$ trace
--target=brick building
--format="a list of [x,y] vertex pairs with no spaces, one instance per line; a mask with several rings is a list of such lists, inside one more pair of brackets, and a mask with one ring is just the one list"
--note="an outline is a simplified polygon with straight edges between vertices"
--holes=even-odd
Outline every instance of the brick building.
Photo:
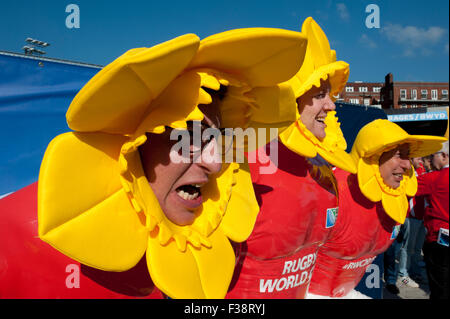
[[384,85],[381,91],[381,103],[383,109],[389,109],[427,107],[442,107],[449,106],[449,95],[448,97],[449,86],[449,82],[393,82],[393,75],[390,73],[386,75]]
[[385,109],[412,108],[429,107],[448,107],[449,103],[449,82],[393,82],[393,75],[390,73],[386,75],[384,83],[356,81],[347,83],[343,91],[337,96],[337,101],[347,103],[379,107]]
[[383,86],[383,83],[369,82],[356,81],[354,82],[347,82],[347,83],[343,91],[339,94],[337,98],[337,102],[342,102],[346,103],[363,105],[381,107],[380,101],[381,99],[381,90]]

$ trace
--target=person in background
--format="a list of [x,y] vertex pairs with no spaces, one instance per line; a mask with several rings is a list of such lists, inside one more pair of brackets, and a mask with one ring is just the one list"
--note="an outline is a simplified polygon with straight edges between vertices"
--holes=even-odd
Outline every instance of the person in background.
[[430,299],[449,299],[449,142],[447,140],[439,151],[433,154],[432,159],[432,164],[436,169],[436,171],[422,175],[418,177],[418,190],[416,195],[420,196],[424,195],[428,196],[430,207],[426,211],[424,217],[424,223],[426,230],[426,236],[423,248],[425,262],[430,290]]
[[432,159],[431,161],[432,155],[428,156],[422,157],[423,163],[424,168],[427,173],[431,172],[435,170],[433,166],[432,165]]
[[[420,236],[419,241],[423,241],[420,245],[419,251],[421,251],[425,234],[419,234],[418,232],[420,224],[418,226],[415,221],[420,222],[420,220],[413,217],[417,214],[418,218],[423,216],[423,208],[419,206],[421,202],[419,200],[419,205],[415,204],[415,197],[409,198],[409,204],[407,217],[404,223],[401,227],[397,242],[399,247],[398,254],[399,263],[398,268],[396,286],[405,286],[418,289],[419,285],[414,279],[412,279],[409,273],[410,267],[410,259],[412,248],[416,243],[416,236]],[[410,159],[415,171],[416,178],[417,174],[416,168],[420,170],[422,162],[422,157],[415,157]],[[421,270],[415,263],[413,266],[413,271],[414,277],[419,278],[421,277]],[[388,267],[386,271],[390,274],[390,267]],[[396,289],[389,288],[390,289],[394,290]]]
[[[409,223],[410,229],[410,234],[407,246],[407,251],[408,259],[407,266],[409,277],[418,284],[424,282],[424,279],[422,275],[422,266],[424,265],[422,255],[422,250],[425,238],[425,229],[423,223],[423,217],[428,204],[426,196],[415,196],[410,199]],[[420,157],[410,159],[414,167],[416,176],[417,177],[427,173],[423,165],[423,160],[421,157]]]

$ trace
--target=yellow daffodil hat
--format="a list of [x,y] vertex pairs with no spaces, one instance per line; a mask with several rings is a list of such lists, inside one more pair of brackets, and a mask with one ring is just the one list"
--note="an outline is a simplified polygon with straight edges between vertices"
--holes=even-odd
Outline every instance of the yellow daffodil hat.
[[[330,49],[330,44],[325,34],[318,24],[309,16],[304,22],[302,26],[302,32],[307,37],[308,41],[305,58],[301,68],[297,74],[288,81],[297,99],[307,92],[314,86],[319,88],[321,84],[321,80],[329,80],[331,88],[330,92],[330,96],[334,102],[336,94],[340,93],[347,82],[349,74],[349,66],[346,62],[340,61],[336,61],[336,52]],[[307,157],[315,157],[318,153],[331,164],[353,173],[356,173],[356,168],[349,154],[345,152],[347,145],[339,124],[335,111],[328,112],[325,120],[326,128],[326,137],[321,141],[314,136],[305,126],[302,122],[297,109],[296,122],[280,134],[281,141],[290,149],[298,154]]]
[[[171,298],[224,298],[235,267],[235,256],[230,241],[242,242],[250,235],[259,209],[253,191],[250,175],[244,164],[230,163],[222,165],[222,170],[202,188],[203,205],[197,210],[194,223],[186,226],[175,225],[164,215],[144,173],[138,149],[148,138],[146,133],[164,133],[166,125],[173,128],[186,128],[186,121],[203,120],[203,114],[198,108],[198,104],[211,104],[212,98],[202,87],[218,90],[221,85],[227,86],[232,95],[226,99],[238,101],[238,106],[233,108],[235,120],[227,116],[227,108],[221,108],[228,125],[245,126],[263,124],[269,126],[284,123],[291,116],[279,111],[287,106],[280,105],[286,100],[277,85],[289,79],[298,71],[303,60],[307,40],[300,32],[265,28],[252,28],[227,31],[201,40],[196,35],[188,34],[149,48],[139,48],[130,50],[105,67],[88,82],[74,98],[66,114],[68,125],[74,131],[57,136],[51,141],[45,153],[40,170],[38,194],[38,225],[40,238],[64,254],[86,265],[107,271],[125,271],[134,267],[145,254],[150,275],[158,288]],[[272,103],[261,101],[261,96],[269,96]]]
[[379,169],[379,159],[382,154],[402,144],[409,144],[409,158],[426,156],[435,152],[441,148],[442,144],[447,140],[443,137],[423,135],[410,135],[398,125],[385,119],[377,119],[365,125],[359,132],[356,138],[350,153],[357,165],[357,175],[359,187],[364,196],[373,202],[377,202],[381,201],[384,209],[389,216],[397,222],[403,224],[405,220],[408,208],[408,201],[407,196],[414,196],[417,191],[418,186],[413,166],[406,176],[404,175],[399,187],[394,189],[385,184],[381,176]]

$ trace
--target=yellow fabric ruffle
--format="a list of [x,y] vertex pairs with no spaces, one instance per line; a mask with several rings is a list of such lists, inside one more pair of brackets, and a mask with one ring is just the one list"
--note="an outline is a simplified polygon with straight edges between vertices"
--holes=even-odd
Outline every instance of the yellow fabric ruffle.
[[[331,89],[330,96],[333,99],[344,87],[348,79],[349,73],[349,65],[342,61],[336,61],[336,52],[330,49],[330,45],[326,36],[318,24],[310,17],[303,22],[302,31],[308,38],[308,42],[304,62],[298,73],[287,82],[291,87],[297,99],[314,87],[321,87],[321,80],[329,80]],[[325,130],[326,136],[322,141],[318,140],[304,125],[296,107],[296,122],[279,134],[281,142],[297,154],[307,157],[314,157],[318,154],[331,164],[352,173],[356,173],[356,166],[353,160],[349,154],[345,152],[347,145],[339,124],[335,111],[328,112],[325,120],[326,128]]]
[[358,164],[357,171],[358,182],[361,191],[367,198],[373,202],[381,201],[384,209],[389,216],[397,222],[403,224],[407,215],[408,205],[408,201],[407,196],[412,197],[417,193],[418,184],[412,164],[408,173],[403,175],[403,179],[398,188],[394,189],[385,184],[381,176],[379,169],[379,159],[382,154],[395,148],[399,145],[406,144],[410,145],[409,152],[409,157],[420,157],[428,155],[439,150],[442,144],[446,139],[441,137],[433,136],[410,135],[398,125],[387,120],[381,119],[377,119],[367,124],[361,129],[356,138],[350,154]]
[[287,147],[294,152],[302,156],[313,158],[318,154],[331,164],[344,170],[352,173],[356,173],[356,166],[352,157],[345,150],[347,146],[346,142],[340,127],[335,111],[327,112],[327,116],[325,122],[327,126],[325,130],[326,135],[322,142],[316,138],[306,127],[302,122],[300,116],[298,120],[286,130],[280,134],[280,140]]
[[408,201],[407,196],[414,196],[417,191],[417,180],[412,167],[406,176],[404,175],[399,187],[394,189],[385,184],[381,176],[378,163],[380,155],[376,155],[369,158],[363,158],[359,159],[357,176],[360,189],[364,196],[373,202],[377,202],[381,201],[384,210],[392,219],[401,224],[404,223],[408,209]]
[[336,61],[336,52],[330,48],[329,42],[325,34],[318,24],[309,16],[303,23],[302,28],[302,32],[308,39],[308,45],[306,51],[304,62],[301,67],[298,73],[292,78],[289,81],[293,88],[296,97],[298,98],[313,87],[320,87],[321,80],[329,80],[331,88],[330,95],[332,99],[343,90],[348,79],[349,73],[349,65],[343,61]]

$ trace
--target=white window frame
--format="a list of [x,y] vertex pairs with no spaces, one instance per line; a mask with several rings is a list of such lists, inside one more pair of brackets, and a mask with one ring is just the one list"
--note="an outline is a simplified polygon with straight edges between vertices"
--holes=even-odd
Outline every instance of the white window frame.
[[424,89],[421,89],[421,98],[422,100],[426,100],[428,97],[428,90]]
[[368,88],[366,87],[359,87],[359,92],[368,92]]
[[400,89],[400,100],[406,100],[407,98],[407,90],[405,89]]
[[354,88],[351,86],[345,88],[345,92],[354,92]]
[[411,99],[413,100],[417,100],[417,89],[411,89]]
[[373,92],[376,93],[380,93],[381,91],[381,87],[373,87]]
[[433,100],[437,100],[438,98],[438,91],[437,89],[433,89],[432,91],[431,89],[431,99]]
[[441,90],[441,99],[448,99],[448,90],[444,89],[446,90]]
[[363,102],[363,103],[365,106],[369,106],[370,104],[370,98],[365,98]]
[[350,101],[349,102],[352,104],[359,104],[359,99],[357,98],[352,98],[348,100]]
[[407,108],[407,105],[405,104],[401,104],[400,107],[403,108]]

